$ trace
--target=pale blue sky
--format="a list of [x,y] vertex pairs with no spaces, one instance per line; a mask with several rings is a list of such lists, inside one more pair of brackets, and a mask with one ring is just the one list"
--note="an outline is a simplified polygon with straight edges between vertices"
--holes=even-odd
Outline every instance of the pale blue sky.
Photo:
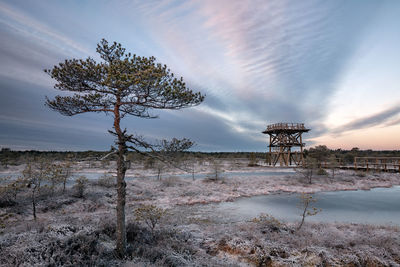
[[108,149],[113,139],[107,134],[112,118],[97,114],[64,117],[44,107],[44,98],[58,93],[51,86],[55,83],[42,71],[67,58],[97,57],[95,47],[101,38],[119,42],[131,52],[145,56],[155,56],[159,62],[166,64],[178,75],[183,76],[190,88],[207,94],[205,102],[198,107],[179,111],[163,111],[157,120],[127,119],[124,124],[130,131],[154,138],[188,137],[198,144],[195,150],[212,151],[265,151],[267,137],[260,133],[268,124],[278,122],[303,122],[313,130],[305,137],[308,145],[325,144],[332,148],[400,149],[400,18],[400,1],[352,0],[259,1],[254,0],[110,1],[15,1],[0,1],[0,128],[0,146],[17,149],[92,150]]

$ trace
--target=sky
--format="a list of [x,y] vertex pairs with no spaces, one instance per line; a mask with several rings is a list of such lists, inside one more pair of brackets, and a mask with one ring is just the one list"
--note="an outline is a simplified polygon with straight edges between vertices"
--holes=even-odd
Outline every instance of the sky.
[[77,0],[66,1],[0,0],[0,146],[18,150],[108,150],[113,143],[113,138],[106,131],[112,127],[112,117],[101,114],[84,114],[68,117],[52,111],[44,106],[45,99],[62,93],[53,88],[55,82],[43,71],[66,59],[90,57],[102,61],[96,53],[96,45],[102,38],[120,43],[130,52],[143,56],[155,56],[158,62],[165,64],[178,76],[182,76],[189,88],[206,94],[205,101],[197,107],[171,111],[156,111],[159,119],[125,118],[123,124],[130,132],[146,136],[151,140],[178,137],[192,139],[196,144],[193,150],[204,151],[266,151],[268,137],[262,133],[268,124],[280,122],[301,122],[312,130],[303,136],[307,146],[325,145],[331,148],[389,150],[400,148],[400,1],[394,0],[200,0],[135,1]]

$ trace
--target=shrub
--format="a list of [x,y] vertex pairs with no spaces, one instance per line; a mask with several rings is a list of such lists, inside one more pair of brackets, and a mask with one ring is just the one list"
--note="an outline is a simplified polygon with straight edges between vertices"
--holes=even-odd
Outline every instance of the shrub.
[[174,176],[170,176],[166,178],[167,179],[162,180],[162,185],[165,187],[169,187],[174,186],[178,184],[179,184],[180,180],[178,177]]
[[255,218],[252,219],[252,222],[266,226],[270,229],[275,231],[282,227],[282,223],[277,219],[271,215],[262,213],[259,217]]
[[259,166],[258,163],[258,161],[256,157],[255,153],[250,153],[248,166],[250,167],[254,167]]
[[357,171],[356,174],[356,176],[361,177],[366,177],[366,176],[365,172],[359,171]]
[[149,157],[145,159],[144,164],[144,168],[147,169],[153,168],[155,164],[155,162],[154,158]]
[[157,236],[154,237],[147,227],[143,228],[136,224],[127,224],[127,239],[131,246],[129,246],[132,250],[132,256],[141,261],[137,266],[208,266],[220,266],[212,262],[207,262],[208,258],[201,257],[201,264],[195,264],[194,260],[197,254],[199,254],[198,247],[194,247],[190,241],[192,237],[190,233],[169,229],[163,229],[157,232]]
[[[7,224],[7,220],[13,217],[13,214],[11,213],[2,213],[4,214],[0,214],[0,229],[6,228]],[[0,231],[1,234],[3,232],[1,231]]]
[[111,250],[100,243],[99,236],[95,233],[82,230],[77,233],[69,233],[72,235],[61,238],[57,238],[56,236],[49,238],[45,238],[46,235],[41,235],[42,239],[40,243],[36,243],[34,247],[32,243],[27,240],[28,246],[23,246],[10,248],[5,247],[0,256],[1,264],[5,266],[115,266],[116,264]]
[[317,172],[317,175],[324,175],[324,176],[328,175],[327,171],[325,169],[321,168],[319,168]]
[[137,222],[138,221],[143,221],[150,229],[153,235],[154,235],[154,231],[156,227],[159,223],[166,212],[164,209],[159,208],[154,205],[141,205],[141,206],[137,208],[134,212],[135,217]]
[[97,181],[97,185],[104,187],[110,188],[115,186],[115,178],[113,176],[106,173],[105,173],[100,177],[99,177]]
[[75,181],[75,185],[73,187],[75,190],[75,196],[81,198],[84,196],[84,192],[86,188],[88,181],[88,179],[84,176],[79,176]]
[[24,184],[20,177],[16,180],[12,180],[9,176],[7,177],[0,177],[0,207],[7,207],[12,206],[16,204],[16,201],[17,193],[22,190]]

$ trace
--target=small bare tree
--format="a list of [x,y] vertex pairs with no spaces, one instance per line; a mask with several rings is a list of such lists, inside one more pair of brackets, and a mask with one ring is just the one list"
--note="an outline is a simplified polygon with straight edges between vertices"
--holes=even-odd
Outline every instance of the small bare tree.
[[40,193],[42,182],[48,178],[48,176],[50,169],[50,164],[48,160],[47,160],[43,157],[39,157],[35,164],[35,170],[37,182],[37,188],[39,195]]
[[180,169],[185,171],[186,172],[191,174],[192,175],[192,179],[195,180],[196,165],[198,161],[196,157],[194,155],[186,154],[187,155],[183,155],[181,160],[180,163]]
[[141,206],[137,208],[134,212],[135,217],[137,221],[143,221],[150,229],[153,236],[154,238],[154,231],[156,227],[159,223],[166,212],[164,209],[159,208],[154,205],[141,205]]
[[300,205],[297,207],[302,210],[302,215],[301,213],[302,218],[301,222],[297,228],[297,230],[300,230],[303,224],[304,224],[305,218],[309,216],[313,216],[317,214],[317,213],[321,211],[322,210],[312,206],[311,205],[311,204],[316,202],[316,199],[312,197],[314,196],[311,194],[302,193],[299,197],[300,199]]
[[69,178],[71,177],[72,173],[72,163],[71,161],[67,161],[59,165],[61,169],[60,178],[63,184],[63,193],[64,193],[66,188],[66,184]]
[[298,168],[295,169],[296,172],[299,173],[305,177],[309,184],[311,184],[313,176],[318,167],[318,163],[317,162],[314,158],[308,157],[307,157],[304,162],[302,167],[300,169]]
[[186,163],[187,169],[188,167],[190,174],[191,172],[193,182],[195,179],[196,166],[197,162],[197,158],[194,156],[190,156],[192,157],[189,157]]
[[157,180],[161,180],[161,176],[165,169],[166,169],[166,165],[165,163],[160,161],[156,161],[155,163],[155,167],[157,172]]
[[33,169],[31,164],[29,163],[28,163],[23,171],[23,178],[26,182],[27,183],[27,187],[30,189],[31,193],[32,208],[33,216],[35,222],[37,218],[36,213],[36,199],[37,195],[36,194],[39,187],[39,182],[37,174]]
[[338,161],[335,155],[331,155],[329,159],[329,168],[331,169],[332,173],[332,178],[336,177],[335,176],[335,171],[339,166],[339,165]]
[[[51,193],[54,194],[55,191],[58,185],[62,183],[64,178],[63,175],[63,168],[61,164],[59,164],[53,163],[48,166],[46,173],[46,180],[51,183],[50,184]],[[37,180],[37,177],[35,177],[36,179]],[[38,181],[36,181],[37,182],[38,184]]]
[[254,167],[258,166],[258,161],[256,157],[256,155],[253,151],[252,153],[250,153],[249,157],[249,161],[248,166],[250,167]]
[[223,167],[221,163],[218,159],[212,159],[211,164],[211,172],[208,176],[208,177],[210,180],[214,180],[216,181],[220,179],[221,178],[221,174],[224,172]]

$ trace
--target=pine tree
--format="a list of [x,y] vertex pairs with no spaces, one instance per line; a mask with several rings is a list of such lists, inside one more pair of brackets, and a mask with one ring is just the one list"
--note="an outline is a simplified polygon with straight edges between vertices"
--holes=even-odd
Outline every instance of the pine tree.
[[[117,170],[117,251],[120,256],[125,255],[126,247],[125,207],[126,190],[125,175],[127,168],[125,160],[128,149],[136,151],[147,150],[153,148],[143,138],[128,134],[126,129],[121,129],[120,121],[126,116],[130,115],[142,118],[154,118],[158,117],[150,112],[155,109],[170,109],[174,110],[198,105],[204,100],[204,96],[198,92],[194,92],[187,87],[182,78],[177,79],[167,66],[156,62],[154,57],[142,57],[129,53],[125,53],[125,49],[118,43],[109,44],[104,38],[97,46],[96,51],[104,61],[98,62],[91,58],[66,60],[49,70],[44,71],[57,81],[54,87],[59,90],[74,93],[67,96],[56,96],[53,100],[46,98],[46,105],[52,109],[64,115],[69,116],[90,112],[110,114],[114,117],[113,129],[108,131],[116,138]],[[177,143],[183,148],[190,147],[191,142],[187,143],[187,139]]]

